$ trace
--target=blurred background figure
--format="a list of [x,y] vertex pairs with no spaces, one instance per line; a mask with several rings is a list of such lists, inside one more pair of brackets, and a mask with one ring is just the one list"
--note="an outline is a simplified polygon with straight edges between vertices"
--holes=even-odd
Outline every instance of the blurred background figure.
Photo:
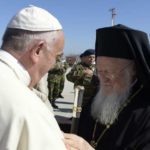
[[65,79],[65,74],[69,66],[69,65],[66,61],[64,57],[62,56],[60,59],[60,60],[62,67],[64,70],[61,76],[59,77],[61,77],[60,80],[60,85],[59,94],[59,98],[64,98],[64,96],[62,96],[62,93],[64,89]]
[[81,61],[73,66],[69,73],[66,76],[67,80],[74,83],[74,87],[79,86],[77,85],[84,86],[85,91],[84,89],[83,101],[82,106],[86,105],[87,101],[92,98],[95,94],[98,85],[99,85],[97,76],[95,74],[95,50],[93,49],[87,49],[80,55],[80,59]]
[[58,109],[58,107],[55,103],[56,99],[59,98],[63,98],[62,93],[62,92],[64,88],[65,77],[65,73],[67,69],[68,65],[67,64],[64,60],[64,58],[62,61],[63,56],[62,58],[63,55],[59,55],[57,58],[56,63],[53,69],[48,72],[48,80],[47,78],[48,84],[48,98],[50,102],[52,105],[52,107]]

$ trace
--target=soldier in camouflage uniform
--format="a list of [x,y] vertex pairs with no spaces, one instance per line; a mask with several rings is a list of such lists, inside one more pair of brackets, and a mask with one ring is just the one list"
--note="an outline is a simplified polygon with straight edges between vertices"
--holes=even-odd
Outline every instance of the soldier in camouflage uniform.
[[62,66],[64,69],[64,73],[61,75],[60,84],[59,96],[60,98],[64,98],[62,95],[62,94],[64,87],[65,79],[65,75],[66,71],[69,66],[69,64],[65,61],[62,62]]
[[97,89],[99,84],[97,76],[95,74],[95,52],[93,49],[89,49],[80,55],[81,60],[82,61],[74,65],[70,72],[66,75],[67,80],[72,82],[74,83],[74,87],[78,85],[83,86],[84,86],[85,91],[84,89],[83,101],[82,106],[86,105],[86,104],[90,98],[91,99],[95,94],[96,90]]
[[63,56],[59,56],[56,61],[56,63],[53,69],[48,72],[48,88],[49,92],[48,97],[53,107],[53,108],[57,108],[59,107],[55,104],[55,100],[60,97],[62,97],[61,94],[61,93],[63,90],[64,86],[65,74],[67,67],[68,66],[64,64],[61,60],[61,57]]

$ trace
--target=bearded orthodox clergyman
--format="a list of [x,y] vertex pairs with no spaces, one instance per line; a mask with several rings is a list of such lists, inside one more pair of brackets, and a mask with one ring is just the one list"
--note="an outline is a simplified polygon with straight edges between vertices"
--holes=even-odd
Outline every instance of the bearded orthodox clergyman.
[[99,91],[93,100],[94,101],[89,101],[88,107],[83,108],[80,120],[79,130],[79,134],[87,140],[95,149],[100,150],[129,150],[133,149],[140,150],[150,150],[150,50],[148,38],[144,32],[129,28],[125,26],[121,25],[116,25],[116,26],[97,29],[96,34],[96,64],[97,74],[99,78],[100,82],[100,87]]

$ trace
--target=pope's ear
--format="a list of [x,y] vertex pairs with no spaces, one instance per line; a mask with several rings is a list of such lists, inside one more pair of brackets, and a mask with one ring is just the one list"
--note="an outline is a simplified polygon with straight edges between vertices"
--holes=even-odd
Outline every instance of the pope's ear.
[[30,50],[30,55],[33,62],[37,62],[39,59],[41,53],[43,49],[45,42],[43,41],[39,41],[35,43]]

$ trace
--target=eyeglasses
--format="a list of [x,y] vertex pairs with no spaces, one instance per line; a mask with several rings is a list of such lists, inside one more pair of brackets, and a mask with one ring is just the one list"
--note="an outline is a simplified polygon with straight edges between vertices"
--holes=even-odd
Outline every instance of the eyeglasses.
[[104,71],[99,71],[97,72],[98,76],[104,75],[103,76],[105,77],[113,80],[119,77],[120,73],[121,73],[125,70],[130,66],[132,66],[130,65],[134,63],[132,62],[129,63],[123,67],[123,68],[116,72],[110,72],[106,70]]

